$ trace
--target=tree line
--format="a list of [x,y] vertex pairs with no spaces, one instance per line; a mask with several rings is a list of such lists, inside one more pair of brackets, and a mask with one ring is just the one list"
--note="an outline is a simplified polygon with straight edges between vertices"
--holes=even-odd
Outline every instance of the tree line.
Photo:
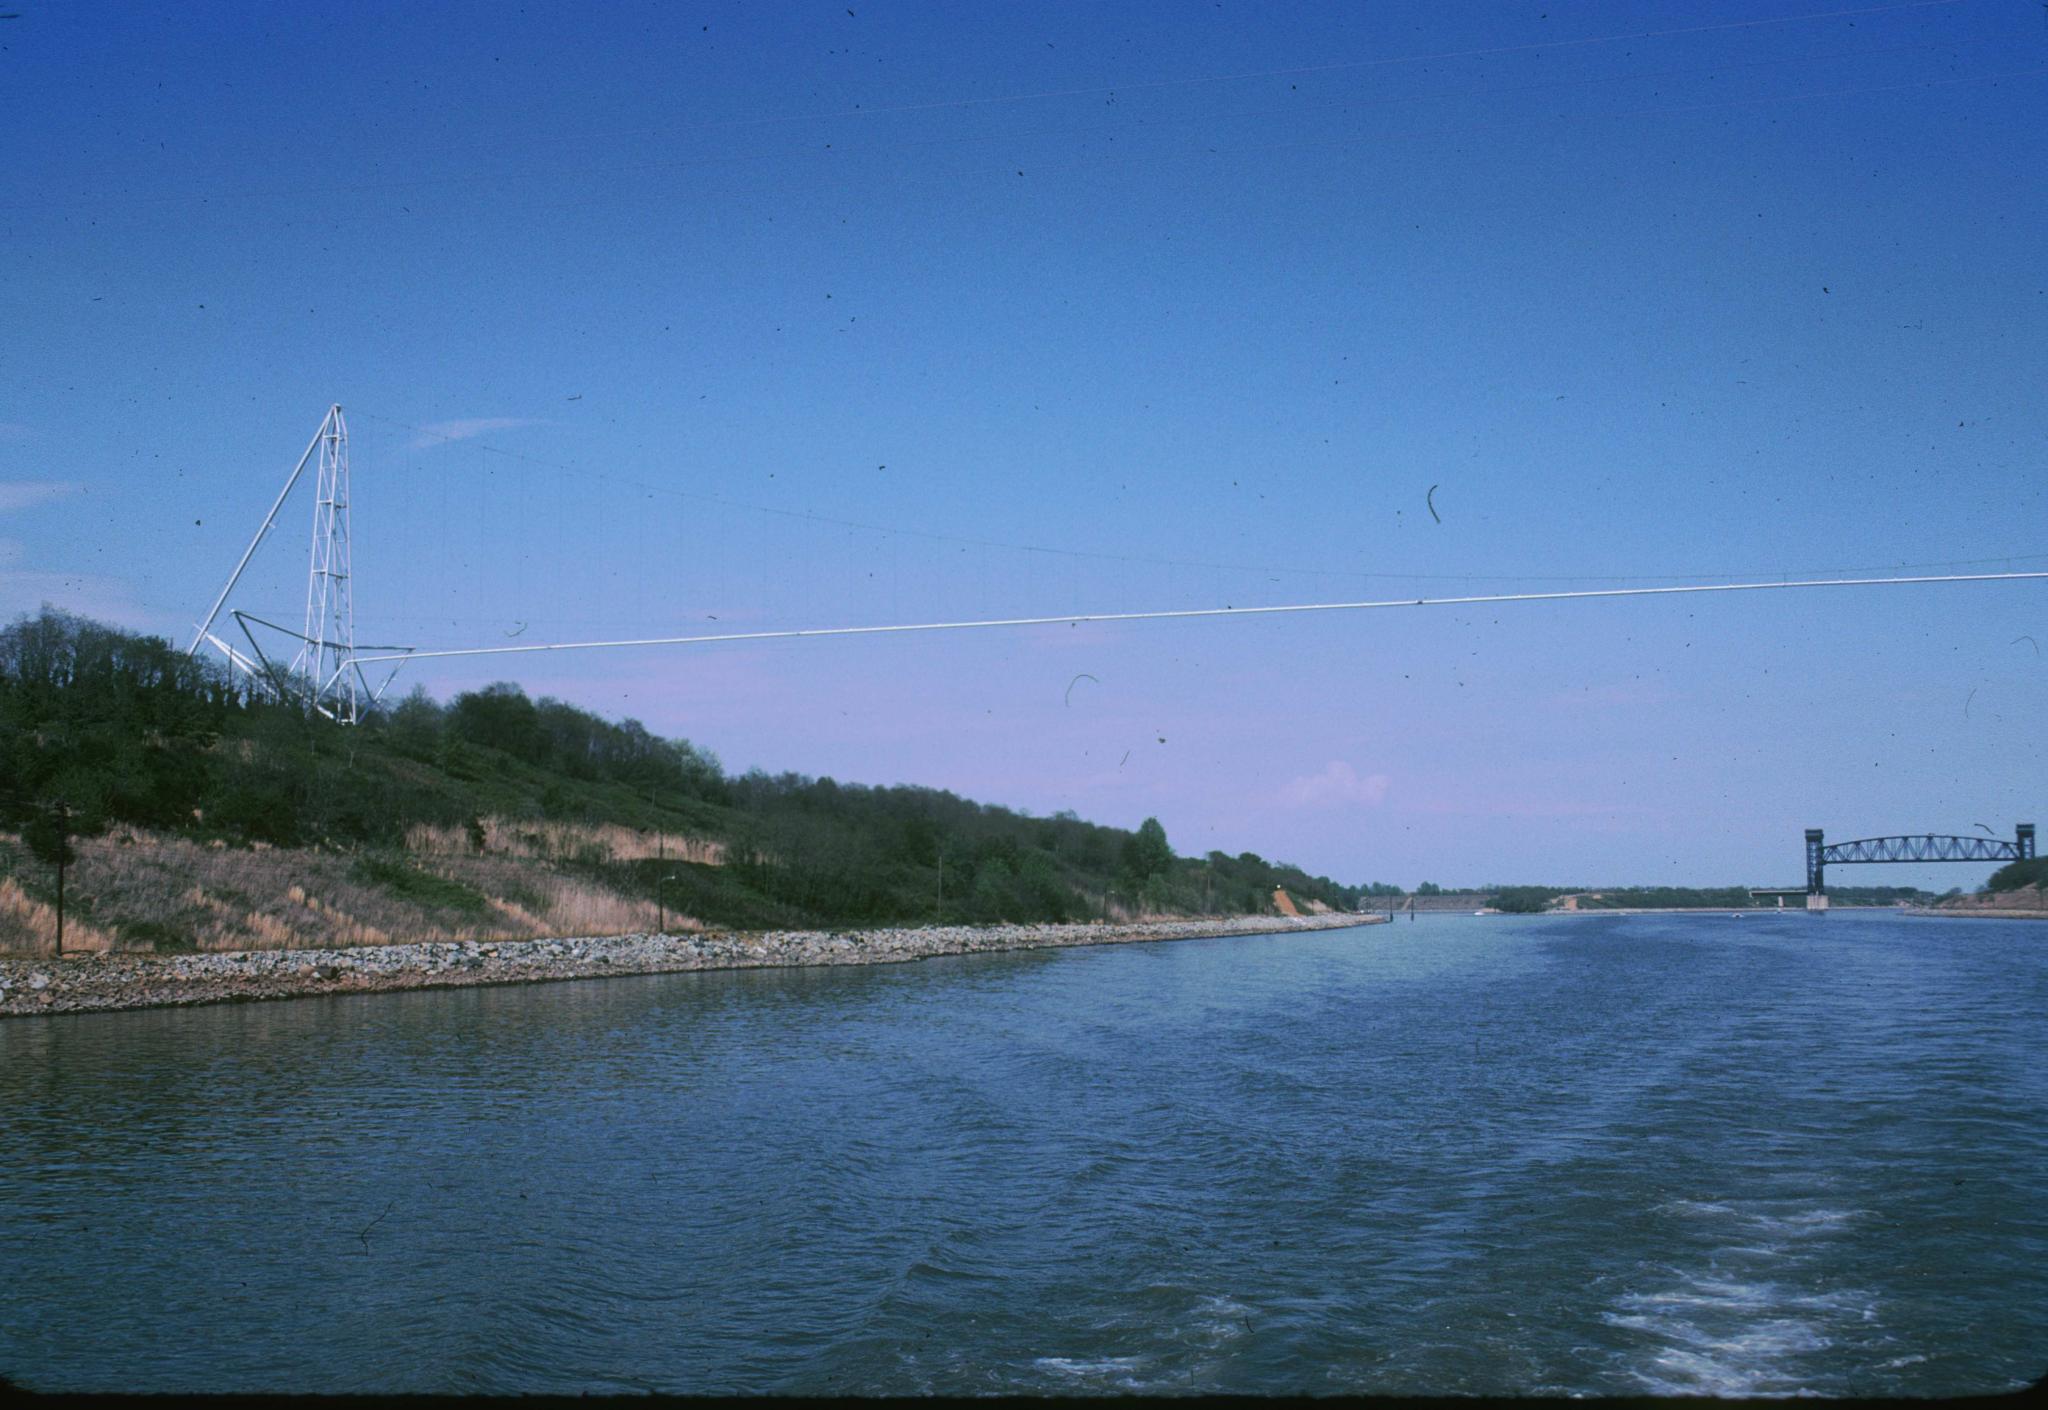
[[1156,818],[1131,831],[1090,823],[1067,811],[1043,818],[925,787],[864,785],[791,773],[728,773],[712,751],[500,682],[441,703],[419,689],[346,728],[162,642],[47,608],[0,630],[0,826],[19,831],[39,855],[119,823],[229,844],[396,851],[416,823],[468,829],[479,839],[486,816],[676,830],[725,843],[727,866],[575,858],[605,883],[642,895],[666,884],[668,900],[711,924],[895,924],[937,921],[1059,921],[1138,913],[1270,914],[1275,890],[1341,911],[1400,888],[1347,886],[1250,853],[1177,856]]

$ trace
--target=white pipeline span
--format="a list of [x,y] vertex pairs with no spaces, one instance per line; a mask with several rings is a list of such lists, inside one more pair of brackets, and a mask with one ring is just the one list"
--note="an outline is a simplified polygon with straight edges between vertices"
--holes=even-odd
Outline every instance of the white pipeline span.
[[1393,599],[1386,600],[1043,616],[980,620],[723,633],[654,638],[518,645],[401,652],[355,657],[358,663],[563,651],[942,631],[1105,622],[1118,622],[1494,604],[1714,593],[2048,579],[2048,572],[2006,572],[1998,573],[1799,580]]

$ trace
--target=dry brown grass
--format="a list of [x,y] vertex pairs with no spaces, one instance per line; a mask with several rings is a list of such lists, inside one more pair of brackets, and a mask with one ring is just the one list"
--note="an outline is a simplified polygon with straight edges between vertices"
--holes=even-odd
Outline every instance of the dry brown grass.
[[[29,954],[54,954],[56,941],[56,917],[54,908],[30,898],[12,877],[0,878],[0,951],[13,951]],[[64,929],[65,952],[106,951],[113,949],[112,937],[97,928],[80,922],[75,916],[67,914]]]
[[[649,903],[619,896],[579,881],[556,878],[549,910],[549,918],[564,929],[559,933],[582,934],[624,933],[654,929],[657,923],[657,908]],[[672,923],[680,924],[680,918],[672,918]]]
[[[482,819],[486,854],[541,860],[563,860],[593,853],[614,861],[649,859],[664,855],[669,859],[716,866],[726,863],[726,848],[721,842],[675,834],[643,832],[612,824],[594,825],[490,818]],[[475,854],[467,828],[417,824],[406,832],[406,849],[422,856],[469,856]]]
[[[160,937],[209,951],[364,945],[435,940],[496,940],[627,933],[655,929],[659,913],[653,903],[613,892],[586,878],[563,876],[544,858],[516,855],[430,855],[417,860],[427,869],[480,891],[489,904],[485,914],[423,905],[357,876],[349,854],[311,850],[228,848],[124,829],[76,842],[79,859],[67,876],[67,894],[92,912],[88,922],[73,911],[66,916],[66,950],[153,951]],[[27,894],[13,877],[0,876],[0,951],[47,953],[54,939],[54,911]],[[700,921],[669,912],[670,930],[702,929]],[[601,840],[602,829],[585,829],[584,846]],[[16,846],[9,849],[17,867],[32,866]]]

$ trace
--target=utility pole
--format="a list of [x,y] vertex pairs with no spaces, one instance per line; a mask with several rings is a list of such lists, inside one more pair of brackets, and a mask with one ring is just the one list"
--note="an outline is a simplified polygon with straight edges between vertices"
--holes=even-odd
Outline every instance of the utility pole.
[[658,907],[658,933],[666,934],[665,899],[665,885],[668,878],[665,871],[665,832],[658,827],[657,833],[658,843],[658,874],[657,885]]
[[[57,868],[55,955],[61,959],[63,952],[64,906],[66,861],[60,857]],[[68,838],[66,849],[68,853]]]
[[71,844],[72,830],[68,803],[60,800],[44,804],[22,829],[22,841],[36,859],[54,867],[57,874],[55,953],[61,958],[63,950],[66,869],[76,858]]

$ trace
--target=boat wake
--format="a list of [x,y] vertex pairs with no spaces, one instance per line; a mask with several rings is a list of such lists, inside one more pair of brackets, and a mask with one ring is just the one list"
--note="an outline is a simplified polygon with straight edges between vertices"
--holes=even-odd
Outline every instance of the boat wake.
[[1876,1319],[1875,1297],[1860,1289],[1826,1287],[1817,1265],[1833,1235],[1852,1226],[1862,1211],[1821,1208],[1769,1211],[1724,1203],[1674,1201],[1659,1210],[1686,1222],[1702,1221],[1713,1247],[1696,1266],[1655,1265],[1647,1284],[1619,1294],[1602,1321],[1636,1336],[1623,1355],[1628,1374],[1652,1394],[1760,1396],[1827,1393],[1812,1358],[1849,1340],[1866,1340]]

